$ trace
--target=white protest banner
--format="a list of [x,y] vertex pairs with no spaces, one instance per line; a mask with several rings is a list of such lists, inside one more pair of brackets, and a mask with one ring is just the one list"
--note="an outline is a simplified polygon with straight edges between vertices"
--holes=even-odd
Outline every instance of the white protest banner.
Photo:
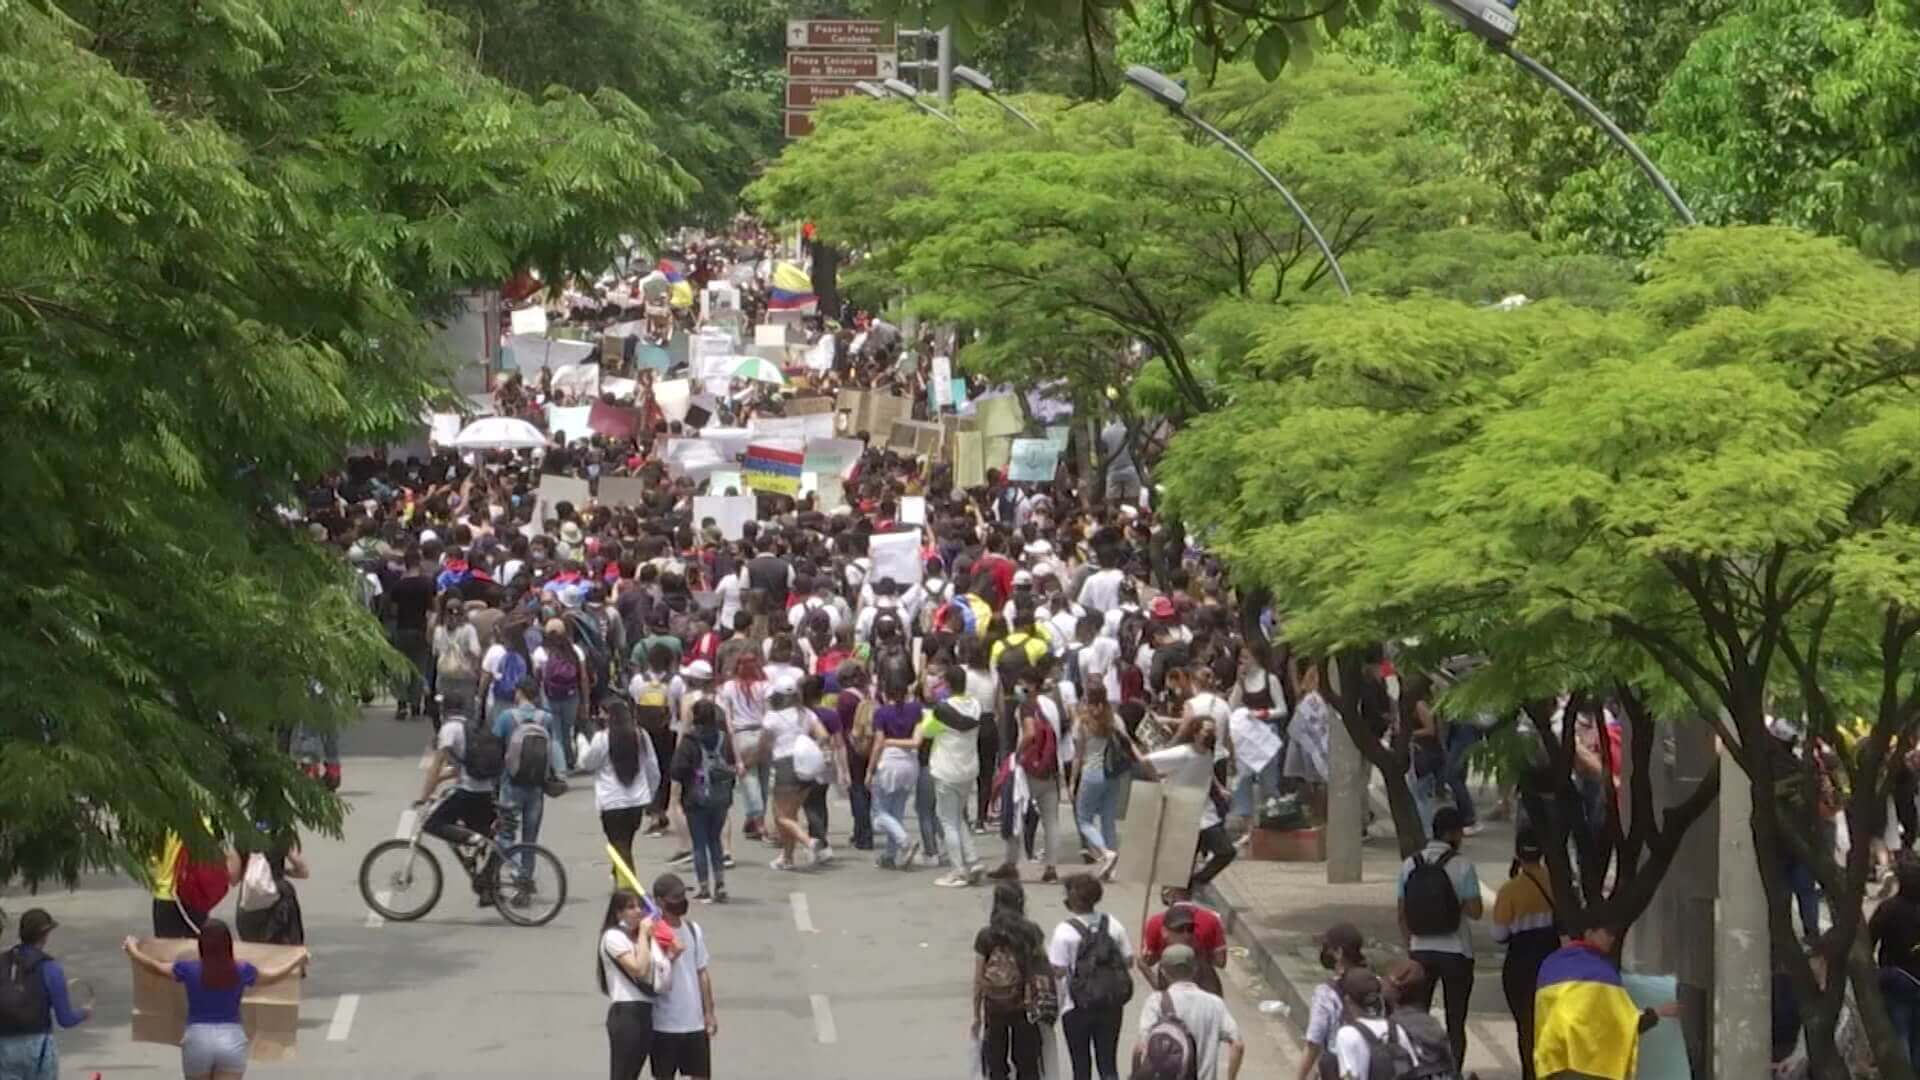
[[552,475],[542,475],[537,493],[543,509],[547,512],[553,512],[561,502],[571,503],[575,508],[583,508],[592,496],[589,482],[582,479]]
[[653,390],[654,400],[668,420],[676,422],[684,422],[691,403],[692,393],[692,381],[685,379],[655,382]]
[[550,385],[555,392],[564,392],[575,398],[588,398],[597,397],[600,391],[600,366],[597,362],[562,365],[554,369]]
[[714,495],[736,494],[748,494],[748,489],[743,474],[738,470],[713,471],[707,475],[708,491]]
[[542,336],[515,335],[508,338],[505,350],[511,353],[512,367],[524,372],[537,372],[543,368],[554,368],[592,360],[598,348],[588,343],[570,340],[552,340]]
[[599,486],[597,498],[600,504],[607,506],[639,506],[643,501],[648,489],[645,481],[637,477],[616,477],[602,476],[599,481]]
[[1047,483],[1053,480],[1060,451],[1059,447],[1043,439],[1016,438],[1011,441],[1010,456],[1007,479],[1014,482],[1033,483]]
[[457,414],[436,413],[431,415],[429,439],[433,445],[444,445],[452,442],[463,428],[462,418]]
[[899,522],[903,524],[922,525],[927,524],[925,496],[901,496],[899,503]]
[[787,327],[783,325],[775,325],[761,324],[754,327],[754,344],[758,346],[775,346],[784,347],[788,344]]
[[636,379],[607,377],[602,377],[600,381],[600,390],[602,394],[608,394],[619,400],[630,400],[634,398],[637,392],[638,384]]
[[803,469],[823,473],[831,473],[844,478],[850,475],[861,459],[866,448],[865,443],[858,439],[836,438],[815,438],[807,440]]
[[805,351],[804,362],[809,371],[826,372],[832,368],[835,352],[835,342],[831,336],[825,336]]
[[[831,513],[845,509],[846,505],[843,483],[838,477],[828,476],[825,483],[820,485],[814,493],[816,509],[823,513]],[[818,481],[820,474],[810,474]]]
[[749,421],[749,429],[757,436],[787,438],[831,440],[834,436],[834,416],[830,413],[783,417],[755,417]]
[[725,376],[721,376],[702,379],[702,385],[705,392],[719,400],[728,397],[731,391],[731,379]]
[[732,338],[722,330],[704,329],[691,341],[689,360],[693,373],[700,378],[720,377],[729,374],[733,366],[730,360],[734,353],[734,344]]
[[755,441],[753,433],[748,428],[708,426],[701,433],[702,439],[719,447],[722,456],[730,462],[745,453],[749,445]]
[[669,472],[674,475],[692,477],[697,479],[717,471],[733,468],[735,464],[722,455],[722,447],[718,444],[695,438],[667,439],[664,459]]
[[923,567],[920,557],[920,533],[916,530],[872,535],[869,539],[869,554],[872,563],[871,580],[876,582],[889,578],[903,586],[918,583],[921,579]]
[[590,405],[577,406],[547,406],[549,431],[563,436],[570,443],[577,440],[590,439],[594,434],[590,421],[592,409]]
[[929,390],[932,397],[931,405],[936,409],[954,405],[952,390],[951,357],[944,355],[936,355],[931,362],[931,372],[929,378]]
[[692,519],[696,526],[701,526],[711,517],[726,540],[736,541],[742,538],[744,524],[755,519],[757,511],[757,499],[750,495],[732,497],[724,496],[696,496],[693,501]]
[[516,335],[544,335],[548,329],[548,316],[543,306],[537,305],[531,307],[515,310],[511,314],[510,324],[512,333]]

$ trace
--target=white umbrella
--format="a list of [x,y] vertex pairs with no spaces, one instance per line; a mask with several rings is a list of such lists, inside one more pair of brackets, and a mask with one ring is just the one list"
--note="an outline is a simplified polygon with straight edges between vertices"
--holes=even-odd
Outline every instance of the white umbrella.
[[495,416],[478,420],[465,427],[449,444],[452,448],[464,450],[501,450],[542,448],[548,444],[548,439],[539,429],[526,421],[515,418]]
[[783,387],[787,385],[787,380],[778,364],[760,357],[744,356],[735,358],[729,373],[730,378],[757,381]]

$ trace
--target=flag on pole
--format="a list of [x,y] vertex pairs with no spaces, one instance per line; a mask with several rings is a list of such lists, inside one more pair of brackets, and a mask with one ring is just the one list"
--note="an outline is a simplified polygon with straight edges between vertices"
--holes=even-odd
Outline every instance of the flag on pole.
[[812,289],[812,283],[806,272],[791,262],[780,262],[775,265],[770,284],[767,308],[774,310],[810,312],[817,307],[817,298]]

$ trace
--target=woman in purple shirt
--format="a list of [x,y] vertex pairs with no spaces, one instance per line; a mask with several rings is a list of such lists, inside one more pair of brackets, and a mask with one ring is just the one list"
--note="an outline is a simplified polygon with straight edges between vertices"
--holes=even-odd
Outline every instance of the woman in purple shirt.
[[886,700],[874,713],[874,751],[869,764],[868,783],[873,793],[873,818],[875,827],[884,837],[883,849],[875,864],[882,868],[910,868],[919,845],[909,841],[903,820],[908,802],[915,793],[920,765],[914,750],[913,733],[924,711],[919,702],[909,697],[904,700]]
[[181,1045],[183,1074],[187,1080],[239,1080],[245,1073],[249,1045],[241,1017],[241,1002],[247,987],[277,982],[308,966],[308,954],[302,949],[280,968],[263,970],[248,962],[235,960],[232,930],[220,919],[208,919],[198,939],[198,959],[166,962],[141,952],[138,940],[128,936],[122,945],[135,964],[150,973],[182,983],[188,1001],[187,1022]]

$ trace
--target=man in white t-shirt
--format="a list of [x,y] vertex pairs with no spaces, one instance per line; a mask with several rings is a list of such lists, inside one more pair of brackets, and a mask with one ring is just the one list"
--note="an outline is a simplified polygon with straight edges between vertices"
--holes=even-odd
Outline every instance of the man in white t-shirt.
[[1349,1021],[1341,1026],[1334,1035],[1332,1048],[1341,1080],[1369,1080],[1373,1047],[1391,1036],[1399,1042],[1417,1067],[1420,1063],[1415,1046],[1405,1031],[1387,1020],[1382,984],[1378,977],[1365,967],[1353,967],[1340,978],[1340,989]]
[[1066,880],[1066,905],[1071,916],[1056,927],[1048,941],[1047,956],[1057,979],[1061,1029],[1076,1076],[1095,1075],[1090,1067],[1097,1064],[1099,1077],[1106,1080],[1117,1076],[1118,1039],[1123,1021],[1124,1002],[1095,1005],[1074,1001],[1070,987],[1086,933],[1106,932],[1118,948],[1122,964],[1131,969],[1134,951],[1124,925],[1118,919],[1097,910],[1104,891],[1098,879],[1090,873],[1075,873]]
[[[1167,990],[1150,995],[1142,1004],[1139,1017],[1139,1038],[1135,1045],[1135,1065],[1140,1061],[1150,1033],[1169,1011],[1177,1017],[1192,1037],[1197,1054],[1196,1080],[1237,1080],[1245,1052],[1245,1042],[1222,997],[1200,989],[1194,982],[1200,960],[1189,945],[1171,945],[1163,952],[1158,969],[1169,984]],[[1225,1071],[1221,1069],[1221,1046],[1227,1047]]]
[[665,924],[672,929],[680,951],[672,966],[665,988],[654,1003],[652,1019],[654,1034],[651,1050],[652,1074],[655,1080],[672,1080],[682,1076],[698,1080],[712,1078],[711,1040],[717,1033],[717,1020],[709,971],[709,950],[701,927],[685,918],[690,904],[686,886],[676,874],[661,874],[653,884],[652,895],[661,908]]
[[1082,585],[1076,601],[1082,606],[1104,614],[1114,611],[1120,606],[1120,594],[1125,575],[1122,570],[1103,561],[1102,568],[1088,577]]

